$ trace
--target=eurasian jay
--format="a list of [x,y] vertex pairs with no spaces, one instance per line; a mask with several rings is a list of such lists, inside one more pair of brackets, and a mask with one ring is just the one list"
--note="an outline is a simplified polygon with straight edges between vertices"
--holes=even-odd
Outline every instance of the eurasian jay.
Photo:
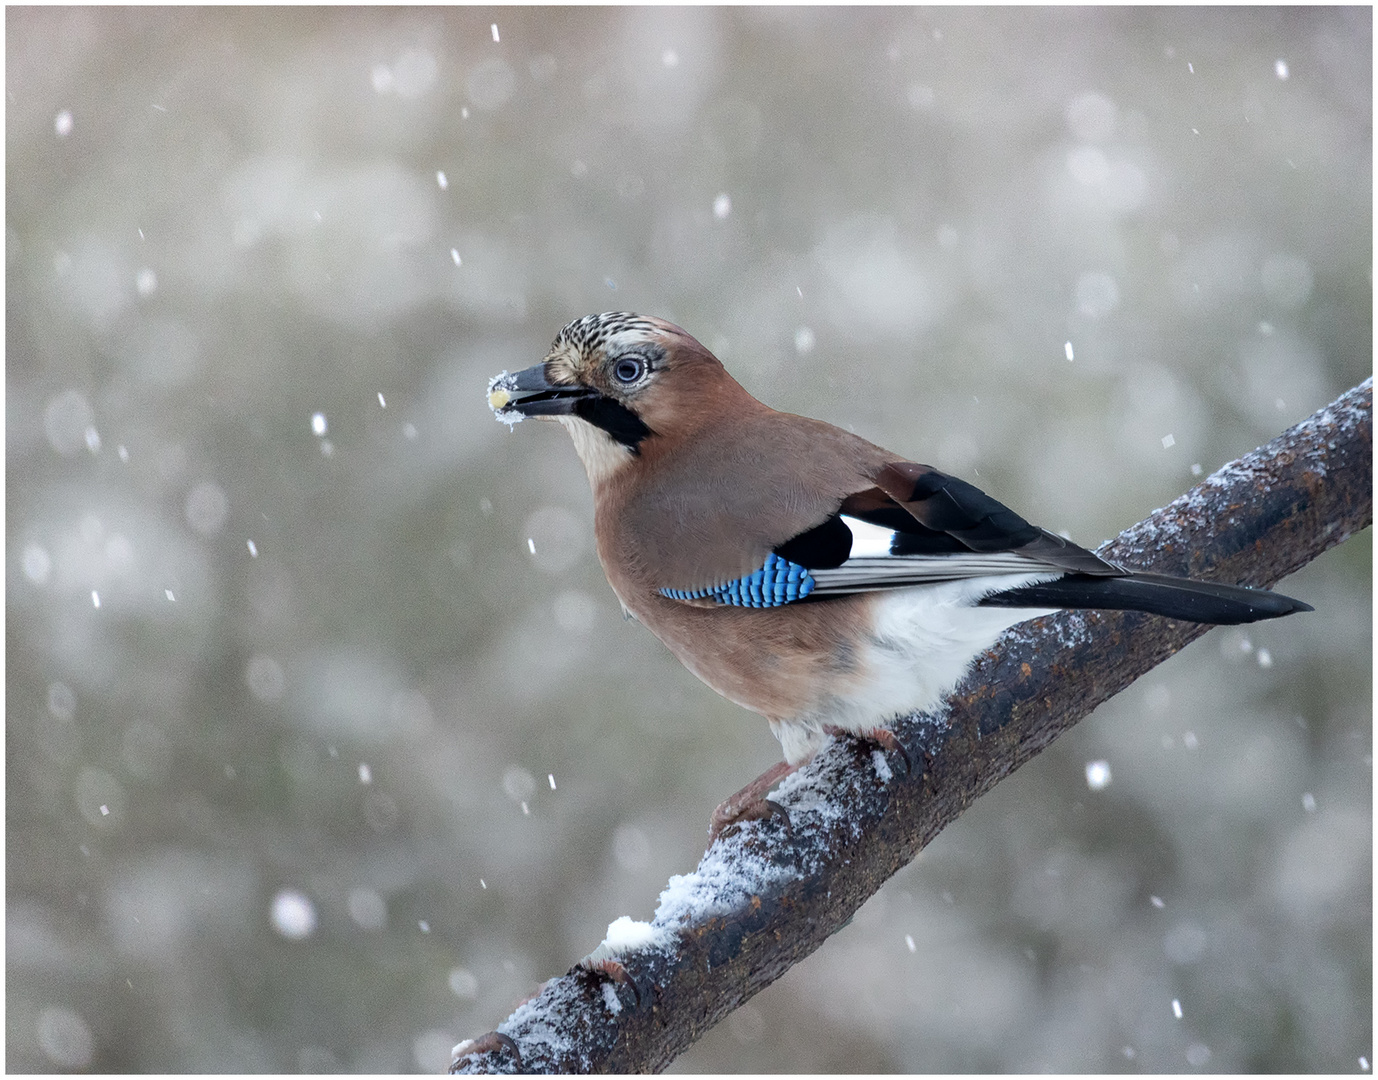
[[738,820],[780,811],[763,797],[774,782],[813,756],[829,734],[846,732],[899,749],[886,724],[901,714],[933,708],[1005,628],[1061,608],[1127,609],[1203,623],[1238,624],[1313,609],[1274,592],[1129,571],[1028,522],[969,483],[902,458],[831,424],[774,410],[750,395],[697,339],[663,319],[616,312],[585,316],[563,327],[542,364],[492,379],[488,402],[501,421],[554,417],[569,431],[594,491],[597,556],[624,610],[652,631],[687,668],[721,695],[766,717],[786,759],[718,807],[712,833]]

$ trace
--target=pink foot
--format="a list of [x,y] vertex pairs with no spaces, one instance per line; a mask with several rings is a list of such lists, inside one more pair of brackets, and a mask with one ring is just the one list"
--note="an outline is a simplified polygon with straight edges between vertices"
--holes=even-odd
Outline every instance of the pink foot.
[[798,768],[780,761],[718,806],[712,814],[709,833],[710,844],[726,831],[734,828],[746,821],[777,817],[782,819],[788,831],[790,823],[788,814],[781,805],[765,798],[765,794],[775,784]]
[[586,958],[576,966],[590,973],[603,975],[612,981],[621,984],[629,983],[630,979],[624,967],[619,961],[610,958],[599,961],[592,961]]

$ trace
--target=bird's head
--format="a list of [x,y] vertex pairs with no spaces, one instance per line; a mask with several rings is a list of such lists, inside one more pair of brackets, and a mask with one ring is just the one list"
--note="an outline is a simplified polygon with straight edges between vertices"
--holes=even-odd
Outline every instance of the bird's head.
[[588,315],[563,327],[543,362],[518,372],[496,376],[488,386],[488,402],[499,420],[510,424],[527,417],[558,419],[570,433],[581,459],[594,483],[632,463],[652,442],[686,436],[722,410],[740,405],[739,395],[753,402],[707,349],[684,330],[664,320],[623,312]]

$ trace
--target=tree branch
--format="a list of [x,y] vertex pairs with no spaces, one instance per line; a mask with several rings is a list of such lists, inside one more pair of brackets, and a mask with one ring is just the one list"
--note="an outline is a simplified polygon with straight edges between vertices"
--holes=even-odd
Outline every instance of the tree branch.
[[[577,968],[549,982],[499,1027],[519,1048],[524,1072],[658,1072],[714,1024],[816,949],[967,806],[1100,704],[1210,628],[1137,613],[1063,612],[1014,627],[976,665],[939,713],[907,717],[893,727],[916,765],[908,775],[853,741],[835,741],[782,785],[775,799],[789,810],[791,829],[776,821],[754,822],[711,846],[693,874],[671,879],[653,919],[655,943],[622,957],[626,983]],[[1102,547],[1099,553],[1132,568],[1267,587],[1372,523],[1372,382],[1371,378],[1265,446],[1224,467],[1184,495]],[[507,1045],[458,1059],[456,1072],[515,1072],[519,1064]]]

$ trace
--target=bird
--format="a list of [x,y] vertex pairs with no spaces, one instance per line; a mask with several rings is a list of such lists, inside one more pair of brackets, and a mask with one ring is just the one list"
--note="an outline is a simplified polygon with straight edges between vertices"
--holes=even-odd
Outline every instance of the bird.
[[899,716],[932,709],[957,685],[977,657],[1013,624],[1067,608],[1131,610],[1207,624],[1239,624],[1313,610],[1309,605],[1271,591],[1133,571],[1033,524],[968,482],[898,455],[830,423],[776,410],[753,397],[699,341],[671,321],[627,312],[608,312],[575,319],[561,329],[542,363],[489,380],[488,405],[509,427],[526,418],[553,419],[567,429],[593,490],[597,555],[625,614],[650,630],[694,675],[727,699],[765,717],[781,748],[784,759],[718,806],[710,820],[712,838],[746,821],[785,813],[767,794],[773,785],[812,758],[830,736],[849,735],[904,753],[890,726]]

